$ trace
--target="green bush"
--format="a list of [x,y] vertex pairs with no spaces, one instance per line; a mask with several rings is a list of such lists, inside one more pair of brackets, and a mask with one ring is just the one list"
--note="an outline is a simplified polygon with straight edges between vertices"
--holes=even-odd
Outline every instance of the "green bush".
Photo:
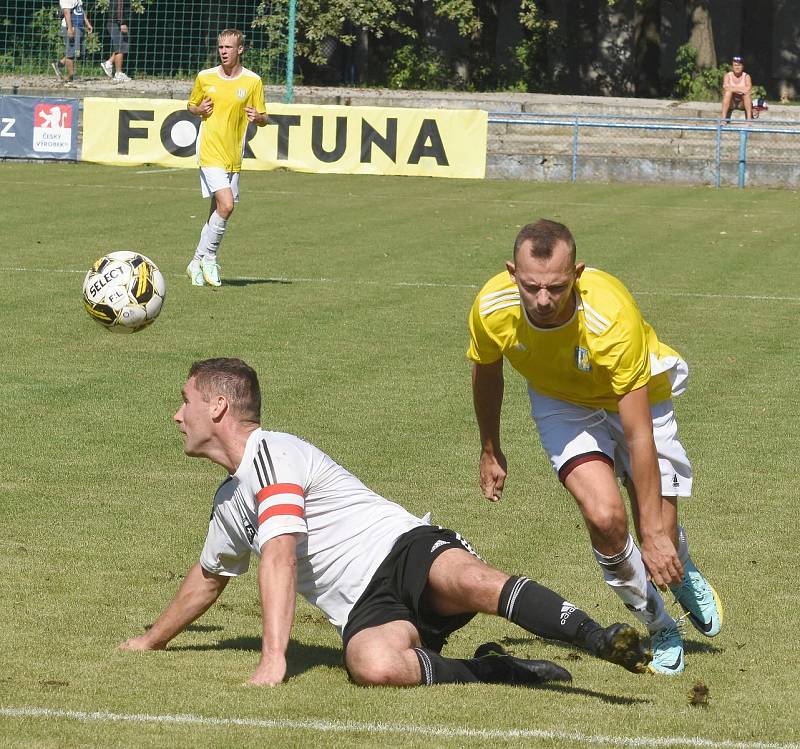
[[388,83],[391,88],[406,89],[445,89],[451,85],[453,76],[447,58],[442,52],[427,44],[406,44],[397,49],[390,58],[388,72]]

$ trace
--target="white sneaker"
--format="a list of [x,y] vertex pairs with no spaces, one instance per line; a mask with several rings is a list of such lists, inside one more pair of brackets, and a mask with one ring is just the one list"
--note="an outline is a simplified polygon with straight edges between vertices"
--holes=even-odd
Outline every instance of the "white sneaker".
[[121,83],[128,82],[132,79],[124,73],[120,71],[115,73],[113,79],[114,83]]
[[99,64],[107,77],[112,78],[114,77],[113,64],[109,61],[104,61]]
[[202,276],[207,284],[213,287],[217,287],[222,286],[219,273],[219,266],[216,261],[217,260],[206,257],[200,261],[200,266],[202,270]]
[[193,286],[204,286],[205,284],[200,262],[198,259],[193,259],[187,267],[187,274],[190,278]]

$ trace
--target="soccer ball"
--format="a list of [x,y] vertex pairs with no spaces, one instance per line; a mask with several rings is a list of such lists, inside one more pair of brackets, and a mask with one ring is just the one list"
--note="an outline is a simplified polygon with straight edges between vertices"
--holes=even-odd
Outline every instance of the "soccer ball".
[[83,282],[83,299],[86,310],[93,319],[110,331],[121,333],[136,332],[151,324],[160,313],[165,296],[165,279],[154,262],[144,255],[130,251],[114,251],[103,256],[92,265]]

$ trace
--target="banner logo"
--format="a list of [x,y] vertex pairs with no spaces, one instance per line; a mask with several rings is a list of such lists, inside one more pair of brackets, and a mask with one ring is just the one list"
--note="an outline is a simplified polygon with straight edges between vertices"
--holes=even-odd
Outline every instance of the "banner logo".
[[39,103],[34,108],[33,150],[40,153],[68,153],[72,147],[72,136],[73,106],[68,104],[55,104]]
[[[265,126],[248,125],[242,146],[244,170],[270,170],[282,168],[297,171],[319,173],[399,175],[465,178],[483,178],[485,174],[488,115],[484,110],[432,110],[401,108],[296,105],[267,103],[268,120]],[[86,161],[123,165],[157,164],[174,167],[196,168],[195,147],[201,120],[188,112],[182,103],[169,100],[86,98],[84,102],[82,159]]]

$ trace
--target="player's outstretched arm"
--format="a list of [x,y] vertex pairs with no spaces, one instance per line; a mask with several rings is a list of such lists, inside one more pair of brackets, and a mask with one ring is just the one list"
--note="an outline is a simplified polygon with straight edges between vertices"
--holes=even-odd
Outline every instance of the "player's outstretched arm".
[[262,652],[260,661],[248,683],[254,685],[275,686],[282,682],[286,674],[286,653],[294,617],[296,598],[296,540],[293,534],[284,534],[268,540],[262,547],[262,553],[259,565],[259,586],[262,605],[263,627]]
[[500,447],[500,426],[501,412],[504,390],[503,359],[491,364],[483,364],[473,363],[472,376],[473,402],[480,435],[481,449],[479,468],[481,489],[485,497],[491,501],[498,501],[501,497],[507,473],[507,465],[505,457]]
[[119,650],[164,650],[168,642],[204,613],[215,602],[226,586],[229,578],[211,573],[205,570],[197,563],[190,569],[175,596],[149,630],[142,635],[128,639],[119,646]]
[[663,522],[660,472],[653,434],[653,427],[647,385],[623,395],[619,402],[619,412],[630,456],[631,470],[631,479],[634,489],[633,499],[637,506],[638,524],[643,562],[654,584],[661,587],[671,584],[679,584],[683,575],[683,570],[674,545]]

